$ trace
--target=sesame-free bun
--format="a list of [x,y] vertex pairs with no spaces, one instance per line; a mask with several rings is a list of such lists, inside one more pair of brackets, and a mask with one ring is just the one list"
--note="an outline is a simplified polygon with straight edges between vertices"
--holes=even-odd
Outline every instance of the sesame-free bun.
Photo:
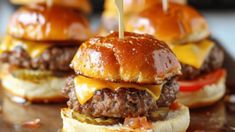
[[[161,0],[125,0],[123,1],[125,6],[124,7],[124,13],[126,14],[133,13],[137,13],[157,3],[161,3],[163,1]],[[114,1],[110,0],[105,0],[105,4],[104,5],[105,11],[109,11],[113,13],[115,13],[116,9],[116,7],[114,3]],[[182,4],[186,4],[186,0],[170,0],[170,2],[173,2]]]
[[154,84],[159,83],[180,73],[181,67],[176,57],[166,44],[163,42],[153,38],[152,36],[145,34],[140,34],[125,32],[125,36],[122,40],[118,38],[118,32],[114,32],[105,37],[95,37],[90,39],[82,44],[76,54],[71,64],[72,67],[77,74],[81,74],[85,76],[99,79],[111,81],[130,82],[139,83]]
[[208,106],[213,104],[219,100],[224,96],[226,89],[225,82],[226,78],[225,74],[224,76],[222,76],[218,82],[210,85],[208,85],[197,91],[193,92],[179,92],[177,96],[177,101],[189,107],[190,108],[197,108],[205,106]]
[[[118,27],[118,23],[117,14],[118,16],[115,4],[113,0],[105,0],[104,7],[104,11],[102,14],[102,23],[101,28],[103,28],[105,32],[106,33],[112,30],[117,31]],[[155,5],[153,4],[161,3],[162,0],[124,0],[124,20],[128,20],[130,17],[131,16],[137,14],[143,10],[150,7],[151,6]],[[170,2],[173,2],[182,4],[186,4],[186,0],[170,0]]]
[[66,101],[65,97],[61,94],[61,89],[64,85],[65,87],[65,82],[66,78],[50,77],[49,79],[41,80],[37,80],[41,82],[34,82],[23,80],[20,79],[15,77],[10,74],[6,75],[1,78],[3,88],[9,93],[12,94],[9,96],[15,96],[20,97],[26,100],[27,101],[34,103],[53,103],[64,102]]
[[[91,7],[89,1],[90,0],[52,0],[53,4],[63,6],[70,8],[72,8],[84,11],[86,13],[90,12],[91,11]],[[26,5],[40,3],[45,3],[43,4],[47,3],[48,0],[9,0],[12,2],[10,3],[21,5]]]
[[21,39],[36,41],[81,41],[85,40],[89,38],[91,33],[89,26],[89,24],[85,16],[84,16],[80,13],[71,9],[68,9],[61,6],[56,6],[48,7],[44,5],[36,5],[32,4],[34,5],[24,6],[22,7],[15,12],[11,18],[8,27],[8,34],[14,37]]
[[131,32],[144,33],[148,33],[154,36],[159,39],[171,44],[179,44],[189,42],[195,42],[199,41],[208,37],[210,33],[209,32],[207,23],[203,16],[193,8],[187,5],[183,5],[174,3],[170,3],[168,12],[164,12],[162,8],[162,4],[157,4],[141,12],[136,16],[134,16],[128,20],[127,24],[126,25],[126,30]]
[[128,127],[121,124],[114,125],[112,126],[98,125],[88,124],[84,122],[80,122],[77,120],[73,118],[72,119],[71,112],[73,110],[65,108],[63,110],[62,108],[61,114],[63,121],[63,131],[66,132],[86,131],[87,132],[115,132],[119,131],[134,132],[140,132],[138,131],[145,132],[149,131],[164,132],[182,132],[186,131],[189,125],[190,119],[188,107],[182,106],[177,110],[170,110],[170,111],[165,119],[161,121],[153,122],[152,125],[152,129],[145,130],[141,129],[133,129]]

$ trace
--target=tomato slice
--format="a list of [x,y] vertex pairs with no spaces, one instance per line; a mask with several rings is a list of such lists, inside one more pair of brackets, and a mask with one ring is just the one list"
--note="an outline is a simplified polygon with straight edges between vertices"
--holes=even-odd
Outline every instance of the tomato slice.
[[215,83],[223,76],[227,73],[226,72],[224,69],[219,69],[215,71],[202,77],[200,77],[200,79],[189,81],[178,81],[178,82],[180,86],[180,91],[183,92],[190,92],[199,90],[205,86],[208,85]]
[[173,102],[170,106],[169,108],[172,110],[177,110],[181,107],[179,103],[177,102]]

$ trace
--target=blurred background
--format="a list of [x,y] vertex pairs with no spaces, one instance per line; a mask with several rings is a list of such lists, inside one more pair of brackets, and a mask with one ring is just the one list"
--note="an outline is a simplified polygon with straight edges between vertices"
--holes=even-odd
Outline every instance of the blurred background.
[[[188,0],[188,3],[196,8],[201,11],[204,16],[205,16],[209,24],[210,29],[213,37],[220,41],[221,45],[229,54],[234,61],[235,59],[235,44],[234,46],[235,40],[235,0]],[[5,35],[4,34],[6,29],[6,26],[10,16],[18,7],[10,4],[9,0],[0,0],[0,37]],[[99,16],[101,13],[103,9],[103,4],[104,0],[90,0],[93,6],[93,12],[91,16],[90,17],[93,28],[96,28],[99,24]]]

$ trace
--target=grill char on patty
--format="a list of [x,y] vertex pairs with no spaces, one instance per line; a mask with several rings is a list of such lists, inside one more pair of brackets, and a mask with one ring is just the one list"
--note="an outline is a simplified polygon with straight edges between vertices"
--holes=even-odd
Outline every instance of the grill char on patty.
[[138,90],[134,88],[121,88],[115,91],[111,91],[113,90],[107,88],[100,90],[96,91],[93,97],[83,105],[81,105],[78,101],[76,96],[74,83],[73,81],[74,77],[70,77],[67,81],[67,85],[64,87],[63,92],[68,98],[69,96],[69,100],[67,103],[69,107],[70,108],[82,114],[88,115],[94,117],[101,117],[120,118],[131,117],[146,116],[147,118],[151,118],[151,116],[152,112],[156,112],[157,111],[159,107],[166,107],[170,105],[176,98],[176,92],[177,94],[179,88],[178,85],[174,79],[169,81],[163,86],[160,97],[157,101],[153,99],[153,97],[146,91],[142,90]]

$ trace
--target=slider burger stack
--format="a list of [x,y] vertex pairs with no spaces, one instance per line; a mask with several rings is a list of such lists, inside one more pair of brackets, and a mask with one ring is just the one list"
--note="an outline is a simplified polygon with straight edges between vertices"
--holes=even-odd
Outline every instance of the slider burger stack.
[[222,67],[224,56],[223,52],[210,37],[210,34],[207,23],[203,16],[190,6],[177,4],[175,3],[170,3],[167,12],[164,12],[161,4],[157,4],[139,13],[139,15],[134,17],[128,21],[126,28],[128,32],[129,31],[140,33],[148,33],[168,43],[171,48],[181,63],[183,75],[179,77],[180,91],[178,95],[178,101],[192,108],[204,106],[212,104],[222,98],[225,93],[225,84],[226,72]]
[[94,37],[85,42],[81,45],[71,63],[71,66],[77,74],[69,78],[63,92],[69,99],[68,103],[69,108],[62,109],[61,113],[63,121],[63,131],[72,131],[95,132],[106,131],[110,132],[119,131],[149,131],[149,130],[161,132],[180,131],[186,131],[189,124],[189,113],[188,108],[175,102],[177,92],[179,87],[175,79],[180,74],[181,67],[176,57],[165,43],[156,39],[149,35],[125,32],[123,39],[119,39],[117,32],[113,32],[105,37]]
[[91,33],[87,19],[82,14],[82,13],[71,9],[56,5],[49,7],[43,4],[32,5],[24,6],[17,10],[12,16],[7,29],[7,34],[0,47],[0,62],[8,65],[6,70],[9,71],[8,74],[2,75],[2,84],[6,91],[12,94],[23,98],[28,101],[37,103],[46,102],[57,102],[64,101],[64,98],[61,93],[61,89],[65,84],[65,78],[69,75],[73,74],[73,72],[68,65],[71,61],[81,43],[82,42],[90,37]]
[[[118,20],[116,16],[117,16],[116,8],[114,2],[114,0],[105,0],[104,7],[104,11],[102,15],[101,26],[100,30],[100,34],[106,34],[110,31],[117,31],[118,27]],[[124,0],[123,2],[125,6],[124,7],[124,20],[126,21],[132,16],[137,14],[141,11],[157,3],[161,3],[163,1],[161,0]],[[169,1],[182,4],[186,4],[186,0],[171,0]]]

